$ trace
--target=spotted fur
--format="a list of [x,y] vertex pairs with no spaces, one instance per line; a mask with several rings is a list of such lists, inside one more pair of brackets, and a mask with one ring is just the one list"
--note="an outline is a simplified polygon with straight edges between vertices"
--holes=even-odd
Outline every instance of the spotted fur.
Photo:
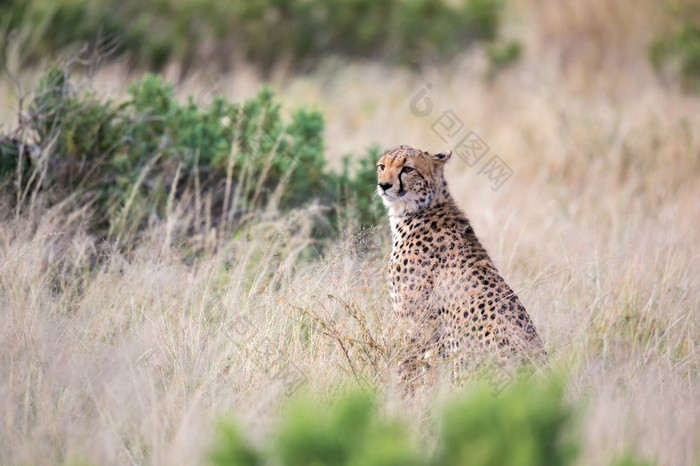
[[393,308],[405,322],[407,353],[402,365],[403,378],[418,376],[417,368],[429,366],[435,359],[449,358],[461,366],[477,367],[486,356],[496,356],[498,360],[543,362],[546,357],[542,343],[528,314],[516,295],[499,274],[484,248],[477,238],[469,222],[450,194],[443,173],[444,164],[451,158],[451,152],[432,154],[403,145],[383,153],[377,164],[378,183],[377,190],[389,212],[392,234],[392,249],[389,267]]

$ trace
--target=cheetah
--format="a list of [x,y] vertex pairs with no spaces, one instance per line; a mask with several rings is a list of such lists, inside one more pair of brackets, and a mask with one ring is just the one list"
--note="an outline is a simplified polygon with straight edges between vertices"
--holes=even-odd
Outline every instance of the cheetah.
[[377,164],[377,191],[388,211],[392,235],[392,250],[389,262],[389,273],[392,306],[404,325],[405,333],[403,340],[405,352],[401,357],[400,375],[403,381],[417,380],[434,361],[446,359],[453,362],[453,367],[477,369],[484,366],[488,360],[500,365],[505,363],[519,371],[523,368],[545,363],[546,355],[542,342],[528,314],[516,295],[499,274],[485,249],[478,240],[470,223],[450,194],[443,174],[444,166],[451,156],[451,151],[434,154],[403,145],[383,153]]

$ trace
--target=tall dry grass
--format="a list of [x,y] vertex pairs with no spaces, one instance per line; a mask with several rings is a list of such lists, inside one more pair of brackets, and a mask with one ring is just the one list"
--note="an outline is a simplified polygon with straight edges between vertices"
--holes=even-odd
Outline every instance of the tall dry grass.
[[[318,106],[327,118],[327,149],[334,158],[376,142],[389,146],[406,143],[437,151],[447,146],[430,128],[439,112],[450,109],[512,168],[513,176],[495,193],[484,175],[455,158],[448,166],[447,176],[453,192],[504,275],[528,309],[556,366],[566,371],[569,398],[584,405],[580,464],[601,464],[628,447],[665,465],[696,465],[700,457],[700,182],[700,99],[658,81],[646,63],[645,48],[650,32],[665,25],[656,1],[521,1],[512,10],[513,35],[525,38],[524,61],[492,81],[484,81],[486,63],[477,51],[450,65],[430,67],[419,74],[375,64],[329,63],[312,76],[292,77],[279,73],[274,81],[284,99]],[[279,372],[294,365],[317,393],[331,394],[355,382],[384,391],[389,409],[402,412],[418,437],[425,437],[435,394],[426,390],[409,403],[397,396],[389,375],[394,326],[386,295],[385,254],[388,250],[386,227],[342,240],[319,258],[303,259],[314,246],[305,210],[287,218],[274,217],[224,241],[194,264],[184,264],[166,232],[178,218],[169,218],[127,257],[87,235],[88,212],[69,203],[48,209],[38,205],[17,218],[5,203],[0,228],[0,394],[0,414],[4,424],[0,438],[0,462],[38,464],[65,462],[187,464],[199,463],[211,437],[213,417],[233,413],[257,439],[270,429],[286,394]],[[253,92],[259,82],[251,70],[223,78],[219,90],[236,98]],[[429,82],[434,112],[424,119],[411,113],[409,101]],[[214,77],[196,75],[179,89],[184,94],[204,90]],[[98,84],[114,89],[123,78],[113,69],[98,75]],[[241,315],[251,320],[242,331]]]

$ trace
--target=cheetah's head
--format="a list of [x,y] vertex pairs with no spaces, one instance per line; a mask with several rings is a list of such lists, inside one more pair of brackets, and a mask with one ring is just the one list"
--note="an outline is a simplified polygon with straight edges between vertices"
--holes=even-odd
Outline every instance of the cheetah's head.
[[378,180],[377,191],[390,213],[398,215],[420,211],[429,205],[436,198],[445,195],[446,189],[443,173],[444,165],[451,156],[451,151],[433,154],[404,145],[387,151],[380,157],[377,165],[377,172]]

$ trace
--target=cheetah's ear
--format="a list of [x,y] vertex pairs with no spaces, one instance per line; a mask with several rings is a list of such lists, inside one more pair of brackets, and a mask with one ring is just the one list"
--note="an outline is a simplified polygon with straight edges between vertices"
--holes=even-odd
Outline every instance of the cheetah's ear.
[[445,163],[450,159],[452,154],[452,150],[448,150],[443,152],[432,155],[433,160],[440,163],[444,164]]

